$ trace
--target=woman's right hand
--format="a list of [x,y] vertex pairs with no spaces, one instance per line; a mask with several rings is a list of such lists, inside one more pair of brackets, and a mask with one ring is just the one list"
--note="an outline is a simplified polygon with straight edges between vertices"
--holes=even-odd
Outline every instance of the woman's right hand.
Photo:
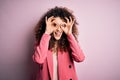
[[54,27],[52,25],[52,21],[54,20],[54,16],[51,16],[50,18],[49,16],[48,20],[46,16],[46,29],[45,33],[48,34],[50,34],[54,31]]

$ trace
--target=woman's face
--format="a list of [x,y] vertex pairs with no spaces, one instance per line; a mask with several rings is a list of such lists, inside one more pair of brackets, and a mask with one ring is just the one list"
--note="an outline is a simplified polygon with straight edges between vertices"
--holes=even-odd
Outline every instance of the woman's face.
[[65,22],[59,17],[55,17],[52,23],[53,27],[55,28],[53,32],[53,35],[56,40],[59,40],[61,38],[63,31],[61,28],[61,26],[65,26]]

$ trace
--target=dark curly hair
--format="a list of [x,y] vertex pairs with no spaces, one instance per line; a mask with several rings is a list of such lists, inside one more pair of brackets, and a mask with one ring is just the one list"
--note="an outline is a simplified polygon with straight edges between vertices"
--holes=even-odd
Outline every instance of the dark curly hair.
[[[45,17],[47,16],[47,18],[52,17],[50,16],[59,17],[66,22],[68,21],[64,18],[67,17],[70,21],[70,17],[71,17],[73,21],[74,18],[75,22],[74,23],[72,29],[72,33],[76,40],[77,41],[78,41],[77,38],[78,34],[78,30],[76,26],[77,24],[76,20],[75,20],[75,16],[71,13],[73,12],[71,11],[65,7],[57,7],[56,5],[56,7],[49,10],[47,10],[49,11],[45,13],[41,18],[36,26],[34,30],[36,31],[34,31],[35,33],[36,45],[39,45],[41,38],[45,31],[46,27]],[[69,43],[67,39],[67,35],[64,33],[63,33],[59,41],[58,42],[58,46],[60,50],[65,51],[69,48]],[[54,40],[53,34],[51,34],[51,38],[49,42],[49,49],[48,47],[49,50],[53,48],[55,43],[55,38]]]

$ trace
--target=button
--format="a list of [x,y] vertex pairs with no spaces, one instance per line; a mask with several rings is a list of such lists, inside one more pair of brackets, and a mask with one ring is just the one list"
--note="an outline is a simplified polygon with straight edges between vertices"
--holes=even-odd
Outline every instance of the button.
[[72,78],[68,79],[71,80],[72,80]]
[[42,71],[43,67],[43,66],[41,66],[40,68]]
[[69,68],[72,68],[72,65],[69,65]]

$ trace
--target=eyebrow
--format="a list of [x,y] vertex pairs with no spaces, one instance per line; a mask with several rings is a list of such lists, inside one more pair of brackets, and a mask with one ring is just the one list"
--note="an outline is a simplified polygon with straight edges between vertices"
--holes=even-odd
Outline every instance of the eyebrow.
[[53,17],[52,22],[55,20]]

